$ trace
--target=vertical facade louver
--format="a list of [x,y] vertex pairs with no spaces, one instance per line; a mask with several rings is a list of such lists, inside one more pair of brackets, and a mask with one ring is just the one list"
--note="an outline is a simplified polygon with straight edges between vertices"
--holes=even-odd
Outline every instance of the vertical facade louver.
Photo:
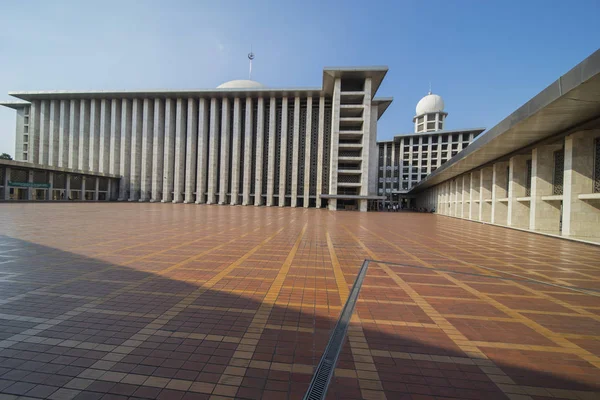
[[376,122],[381,113],[373,96],[376,90],[372,76],[376,74],[377,88],[388,69],[327,69],[324,74],[323,88],[293,90],[258,88],[217,89],[208,91],[158,92],[59,92],[55,95],[39,92],[21,96],[31,102],[18,111],[28,122],[17,126],[18,157],[22,160],[47,165],[121,176],[118,188],[114,188],[110,199],[134,202],[167,202],[180,203],[340,208],[338,202],[366,210],[366,200],[369,194],[370,159],[375,157]]

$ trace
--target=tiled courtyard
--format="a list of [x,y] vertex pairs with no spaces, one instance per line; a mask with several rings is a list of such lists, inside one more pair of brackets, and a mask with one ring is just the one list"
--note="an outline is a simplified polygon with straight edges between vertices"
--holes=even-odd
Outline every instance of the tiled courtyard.
[[[0,204],[0,398],[101,399],[151,398],[192,400],[214,398],[273,399],[302,398],[364,259],[386,260],[370,264],[327,398],[336,399],[600,399],[600,248],[476,223],[427,214],[334,212],[310,209],[115,203],[71,204]],[[524,279],[551,283],[557,286],[538,284]]]

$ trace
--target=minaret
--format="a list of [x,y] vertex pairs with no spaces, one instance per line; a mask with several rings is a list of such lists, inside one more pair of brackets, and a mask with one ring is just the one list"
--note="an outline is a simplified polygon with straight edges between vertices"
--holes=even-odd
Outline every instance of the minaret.
[[426,132],[431,132],[443,130],[445,119],[448,114],[444,110],[444,102],[441,96],[432,93],[431,88],[431,82],[430,85],[428,94],[419,101],[416,107],[416,114],[413,119],[415,133]]

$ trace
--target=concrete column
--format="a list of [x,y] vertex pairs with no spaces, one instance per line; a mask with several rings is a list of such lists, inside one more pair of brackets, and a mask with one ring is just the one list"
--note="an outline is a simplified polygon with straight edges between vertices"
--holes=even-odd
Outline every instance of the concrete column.
[[82,170],[89,170],[89,152],[90,130],[90,102],[87,100],[80,100],[80,111],[79,134],[79,139],[78,162],[77,169]]
[[312,132],[312,97],[309,96],[307,99],[306,127],[305,133],[306,137],[305,142],[304,173],[304,182],[303,205],[305,208],[309,207],[310,195],[310,187],[311,165]]
[[280,172],[279,177],[279,194],[278,203],[279,207],[285,206],[286,183],[287,157],[287,144],[288,136],[287,138],[288,124],[288,98],[284,97],[282,100],[282,108],[281,131],[280,158],[280,163],[279,168]]
[[262,197],[263,182],[264,152],[264,98],[260,97],[258,100],[257,109],[257,123],[256,155],[255,178],[255,193],[254,202],[255,206],[259,206],[263,204]]
[[461,204],[460,217],[462,218],[466,218],[467,214],[467,209],[466,211],[468,195],[466,192],[467,188],[466,175],[462,175],[461,180],[460,178],[461,188],[460,198]]
[[49,128],[48,145],[48,165],[54,166],[58,166],[59,146],[60,103],[58,100],[51,100],[50,103]]
[[321,208],[322,204],[322,200],[321,198],[323,186],[323,168],[324,146],[324,139],[325,133],[324,129],[325,125],[324,121],[325,109],[325,99],[322,95],[319,100],[319,111],[317,156],[317,174],[316,197],[316,208]]
[[387,158],[388,150],[388,143],[386,142],[384,143],[383,154],[383,195],[386,196],[386,200],[388,197],[387,193],[388,183],[387,173],[388,161],[388,156]]
[[[232,166],[231,183],[231,198],[230,205],[238,205],[239,195],[240,168],[241,154],[241,99],[236,97],[234,100],[233,127],[232,147],[231,162]],[[250,102],[250,109],[251,107],[251,99],[247,98]],[[246,111],[246,115],[248,115],[248,105]],[[247,161],[245,158],[244,160],[245,164]]]
[[185,168],[186,134],[186,122],[187,118],[186,111],[186,103],[184,99],[178,98],[176,103],[175,140],[175,155],[174,178],[174,196],[172,202],[175,203],[179,203],[183,201],[185,188]]
[[143,103],[142,134],[142,144],[141,167],[140,197],[139,201],[149,201],[152,197],[153,146],[153,136],[154,130],[153,126],[154,120],[154,105],[152,99],[144,98]]
[[506,200],[508,196],[507,188],[508,178],[507,170],[508,166],[508,162],[498,162],[493,165],[493,175],[492,198],[492,211],[491,222],[496,224],[507,225],[508,203]]
[[165,106],[164,142],[163,155],[163,180],[162,197],[161,202],[170,202],[173,200],[174,180],[175,148],[176,102],[172,99],[166,99]]
[[291,207],[297,207],[298,185],[298,164],[299,156],[300,116],[300,98],[295,96],[294,103],[293,126],[293,137],[289,139],[292,140],[292,173],[291,180],[292,178],[291,187]]
[[86,169],[90,171],[97,172],[99,171],[99,160],[100,132],[100,109],[101,107],[100,100],[92,99],[90,109],[90,129],[89,152],[89,163]]
[[194,193],[196,188],[196,174],[198,126],[198,104],[196,100],[189,97],[187,107],[186,147],[185,168],[185,198],[184,203],[195,203]]
[[10,181],[11,169],[10,167],[6,166],[5,169],[4,179],[3,183],[4,191],[4,200],[10,200],[10,190],[8,186],[8,182]]
[[131,138],[131,173],[130,184],[129,201],[136,201],[140,200],[141,184],[142,148],[143,109],[143,100],[135,98],[132,103],[132,125],[131,129],[132,133]]
[[481,178],[481,174],[478,170],[477,172],[471,172],[471,212],[470,219],[477,221],[480,219],[480,196]]
[[276,98],[272,97],[270,100],[269,121],[268,163],[267,168],[267,189],[266,206],[274,206],[274,185],[275,167],[276,129]]
[[[341,78],[336,78],[334,83],[332,103],[332,115],[331,138],[330,152],[329,185],[329,194],[337,195],[338,173],[337,174],[338,167],[339,130],[340,106]],[[328,206],[329,210],[337,210],[337,199],[329,199]],[[363,123],[366,124],[367,120]]]
[[[252,99],[248,97],[246,101],[245,129],[244,140],[244,158],[243,181],[243,205],[250,205],[250,197],[252,190],[252,155],[253,137],[254,117]],[[256,196],[260,195],[260,189],[255,189],[255,194]]]
[[70,137],[69,135],[70,131],[69,127],[70,121],[69,111],[70,113],[70,105],[69,101],[65,100],[60,100],[60,107],[58,147],[58,167],[68,167],[69,159],[69,147]]
[[95,181],[95,186],[94,192],[95,190],[94,196],[94,200],[97,201],[99,200],[99,179],[100,178],[97,177],[93,178]]
[[111,102],[110,123],[109,166],[109,173],[111,174],[118,175],[120,171],[121,149],[121,102],[117,99],[113,99]]
[[111,133],[110,135],[111,121],[111,100],[103,99],[102,98],[100,108],[100,125],[99,129],[100,133],[98,154],[99,158],[99,171],[103,173],[109,173],[110,167],[110,141]]
[[30,162],[34,163],[38,163],[39,151],[40,129],[40,101],[32,101],[30,108],[29,138],[29,158]]
[[69,111],[69,130],[67,134],[69,138],[68,141],[68,148],[67,163],[66,167],[77,170],[79,158],[79,134],[80,112],[79,100],[70,100]]
[[468,174],[469,178],[468,179],[469,190],[468,195],[469,202],[468,213],[468,218],[469,220],[473,220],[473,214],[474,205],[473,201],[475,200],[474,195],[474,173],[472,172]]
[[485,222],[491,222],[492,214],[492,191],[493,175],[493,171],[492,167],[485,167],[481,169],[480,198],[480,221]]
[[165,109],[164,100],[160,98],[154,98],[154,114],[153,133],[152,168],[152,191],[151,202],[160,202],[163,197],[163,175],[164,165],[163,161],[165,146],[164,148],[165,138]]
[[196,201],[196,204],[204,204],[206,201],[206,194],[208,175],[208,156],[209,122],[210,114],[209,103],[206,99],[202,98],[199,101],[198,119],[197,160]]
[[527,162],[529,155],[513,156],[509,161],[509,179],[508,208],[507,225],[509,226],[527,229],[529,226],[529,210],[530,212],[529,202],[519,201],[516,199],[526,197],[527,175]]
[[[121,177],[119,189],[119,201],[127,201],[129,198],[129,191],[131,168],[131,145],[132,123],[132,104],[130,99],[122,99],[121,104],[121,117],[120,140],[120,167],[119,174]],[[80,156],[82,154],[80,150]],[[84,101],[81,102],[83,105]]]
[[38,162],[41,164],[48,164],[49,139],[50,133],[50,100],[41,100],[40,123],[39,147],[38,158]]
[[83,176],[81,178],[82,181],[81,186],[81,194],[80,201],[86,201],[86,178],[87,177]]
[[563,186],[563,207],[562,234],[566,236],[574,236],[588,238],[593,237],[600,238],[600,199],[589,198],[594,191],[594,179],[599,179],[595,174],[595,164],[600,163],[600,159],[595,158],[597,153],[596,149],[600,140],[600,130],[578,132],[565,137],[565,164]]
[[532,173],[530,210],[530,220],[529,229],[539,231],[556,234],[560,234],[561,201],[548,201],[542,200],[542,196],[549,196],[553,194],[554,151],[560,150],[561,145],[548,145],[533,149],[532,154]]
[[[31,187],[29,187],[25,190],[27,190],[27,200],[30,200],[30,202],[33,198],[33,188]],[[29,183],[33,183],[34,179],[34,172],[33,170],[29,170],[28,173],[28,181]]]
[[[395,188],[394,187],[394,178],[395,172],[394,168],[395,154],[395,146],[393,140],[392,140],[390,144],[391,155],[390,162],[390,181],[389,185],[390,189],[390,198],[392,198],[391,192],[393,192]],[[363,148],[363,152],[364,151],[368,150],[364,147]]]
[[71,188],[70,181],[71,175],[69,174],[65,174],[65,200],[69,200],[71,193],[70,194]]
[[207,204],[214,204],[216,201],[216,193],[218,189],[217,172],[219,167],[218,163],[219,157],[218,153],[219,147],[220,119],[220,100],[212,97],[210,108],[210,131],[208,157],[208,187]]
[[219,186],[219,204],[226,204],[227,200],[227,195],[229,188],[229,178],[230,156],[230,152],[229,148],[231,131],[230,110],[230,102],[228,98],[223,98],[222,103],[221,126],[221,135],[220,160],[219,175],[220,179]]

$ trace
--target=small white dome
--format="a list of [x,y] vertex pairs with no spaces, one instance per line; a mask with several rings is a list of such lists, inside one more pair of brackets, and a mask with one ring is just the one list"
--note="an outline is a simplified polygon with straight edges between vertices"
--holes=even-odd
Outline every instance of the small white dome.
[[219,89],[252,89],[265,88],[264,84],[251,80],[233,80],[224,83],[216,87]]
[[434,94],[430,93],[422,98],[418,103],[416,107],[416,115],[418,116],[430,113],[444,112],[444,102],[441,96]]

